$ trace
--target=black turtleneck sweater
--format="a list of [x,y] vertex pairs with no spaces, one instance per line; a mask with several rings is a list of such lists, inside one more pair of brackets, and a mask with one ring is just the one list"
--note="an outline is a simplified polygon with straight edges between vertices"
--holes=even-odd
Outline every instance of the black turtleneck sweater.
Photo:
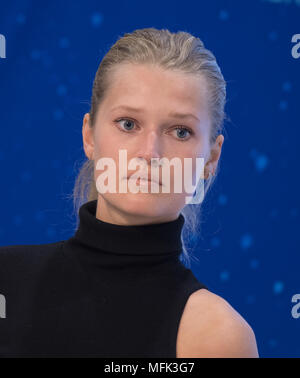
[[5,313],[2,300],[2,319],[0,316],[0,357],[158,357],[176,357],[176,344],[178,327],[187,300],[194,291],[207,287],[198,281],[190,270],[183,265],[179,258],[182,251],[181,236],[184,219],[182,213],[176,220],[159,224],[126,226],[107,223],[96,218],[97,199],[83,204],[79,211],[79,225],[74,235],[70,239],[53,243],[37,245],[16,245],[0,247],[0,294],[5,297]]

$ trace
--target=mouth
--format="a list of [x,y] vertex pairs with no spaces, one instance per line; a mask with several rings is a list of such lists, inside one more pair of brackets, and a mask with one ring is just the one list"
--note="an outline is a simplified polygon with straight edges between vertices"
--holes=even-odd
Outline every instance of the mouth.
[[[142,184],[149,184],[153,182],[154,183],[160,186],[162,186],[162,185],[161,181],[152,180],[149,178],[139,177],[138,179],[137,177],[136,183],[137,185]],[[131,179],[129,178],[131,177],[126,177],[127,180]]]

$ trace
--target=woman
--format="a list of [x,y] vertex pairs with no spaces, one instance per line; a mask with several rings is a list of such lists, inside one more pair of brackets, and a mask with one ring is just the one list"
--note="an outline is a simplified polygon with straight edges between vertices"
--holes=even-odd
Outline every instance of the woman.
[[[0,291],[6,301],[6,317],[0,320],[0,356],[173,357],[258,357],[255,335],[250,326],[227,302],[196,279],[191,270],[181,264],[182,257],[189,259],[182,236],[183,225],[188,225],[199,205],[186,204],[187,190],[163,192],[120,191],[121,182],[133,183],[135,169],[127,170],[125,175],[120,174],[124,161],[119,159],[121,150],[126,151],[128,160],[146,161],[146,168],[151,168],[136,184],[147,189],[155,181],[161,190],[167,182],[159,176],[149,181],[154,159],[163,168],[162,158],[177,158],[177,166],[189,157],[193,162],[202,157],[206,193],[216,174],[224,138],[221,132],[224,115],[226,84],[213,54],[205,48],[201,40],[185,32],[172,33],[167,30],[148,28],[126,34],[113,45],[100,64],[94,80],[90,113],[84,114],[82,131],[84,152],[87,158],[77,178],[73,194],[75,207],[79,212],[79,224],[75,234],[70,239],[54,243],[39,245],[8,246],[0,248]],[[104,158],[114,162],[119,180],[116,191],[104,191],[104,164],[99,163]],[[169,175],[171,185],[183,179],[175,176],[175,168]],[[199,179],[193,163],[193,178]]]

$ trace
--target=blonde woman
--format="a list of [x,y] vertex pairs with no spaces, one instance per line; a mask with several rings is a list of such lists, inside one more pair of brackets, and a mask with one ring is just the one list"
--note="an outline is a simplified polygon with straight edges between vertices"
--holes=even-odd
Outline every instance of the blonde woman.
[[[101,61],[94,80],[90,111],[84,115],[82,128],[83,144],[86,159],[76,179],[73,195],[76,212],[79,216],[76,231],[70,239],[42,245],[5,246],[0,248],[0,290],[6,301],[6,318],[0,320],[0,356],[130,357],[258,357],[255,335],[247,321],[224,299],[214,293],[194,276],[182,260],[191,261],[182,232],[185,227],[191,235],[197,231],[197,221],[201,204],[186,203],[187,190],[163,192],[120,191],[120,181],[130,183],[134,170],[123,171],[120,151],[126,151],[128,159],[146,162],[148,173],[135,182],[147,189],[154,180],[151,174],[153,159],[159,162],[158,168],[162,170],[164,158],[170,161],[177,157],[177,163],[189,159],[195,163],[200,156],[203,160],[204,195],[216,177],[223,143],[222,127],[225,116],[226,84],[213,54],[205,48],[201,40],[186,32],[172,33],[165,29],[145,28],[128,33],[118,39]],[[98,162],[104,158],[114,161],[118,180],[117,191],[103,191],[104,182],[99,179],[106,169]],[[170,170],[170,185],[184,178],[175,178],[175,170]],[[165,183],[160,176],[155,182],[161,190]],[[194,163],[192,176],[197,178]]]

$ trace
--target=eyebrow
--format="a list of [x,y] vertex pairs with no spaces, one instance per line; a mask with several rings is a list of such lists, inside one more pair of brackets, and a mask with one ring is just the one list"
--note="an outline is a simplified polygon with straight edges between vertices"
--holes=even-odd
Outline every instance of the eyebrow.
[[[183,114],[184,113],[172,112],[168,114],[170,115],[168,116],[183,119],[189,118],[193,118],[197,121],[200,122],[200,121],[196,116],[191,113]],[[143,111],[143,109],[136,108],[124,105],[119,105],[121,106],[117,106],[111,109],[111,111],[114,111],[119,109],[123,109],[129,111],[137,112],[138,113],[142,113]]]

